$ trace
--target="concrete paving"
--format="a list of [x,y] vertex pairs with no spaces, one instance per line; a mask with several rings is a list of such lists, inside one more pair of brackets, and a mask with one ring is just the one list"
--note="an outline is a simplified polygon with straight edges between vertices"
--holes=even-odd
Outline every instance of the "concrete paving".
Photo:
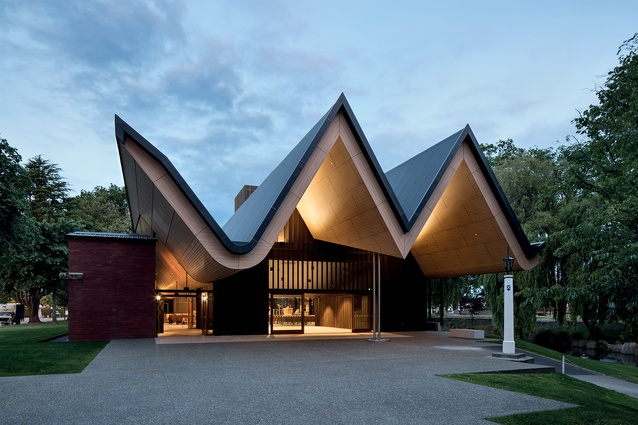
[[[226,424],[404,424],[419,423],[488,424],[486,418],[518,413],[571,407],[564,403],[456,381],[438,376],[442,374],[514,370],[538,367],[493,358],[485,343],[451,338],[445,333],[420,332],[404,334],[385,343],[370,342],[363,338],[343,339],[300,339],[272,338],[256,341],[217,343],[159,344],[153,339],[112,341],[81,374],[0,378],[0,422],[10,424],[32,423],[34,417],[49,423],[82,424],[144,424],[148,423],[171,424],[213,423]],[[219,337],[207,337],[210,342]]]

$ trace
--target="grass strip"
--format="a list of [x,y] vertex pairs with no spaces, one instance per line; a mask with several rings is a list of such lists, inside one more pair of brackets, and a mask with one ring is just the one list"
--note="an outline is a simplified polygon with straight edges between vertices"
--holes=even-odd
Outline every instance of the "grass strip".
[[29,324],[14,326],[4,326],[0,328],[0,377],[51,374],[80,373],[108,343],[107,341],[92,342],[40,342],[68,334],[68,321],[56,323]]
[[452,379],[512,391],[574,404],[579,407],[557,410],[545,411],[490,418],[488,419],[497,423],[512,425],[549,424],[623,425],[636,423],[638,416],[638,399],[557,373],[549,374],[460,374],[443,376]]
[[[614,363],[604,362],[597,360],[590,359],[569,355],[565,355],[566,362],[570,363],[583,368],[589,370],[608,376],[624,380],[631,383],[638,384],[638,367]],[[516,348],[524,350],[556,360],[561,361],[563,354],[559,352],[522,340],[516,340]]]

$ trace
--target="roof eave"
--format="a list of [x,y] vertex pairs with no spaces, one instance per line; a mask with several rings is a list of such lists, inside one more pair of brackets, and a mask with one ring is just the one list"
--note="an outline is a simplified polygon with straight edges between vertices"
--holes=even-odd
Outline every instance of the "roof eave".
[[540,253],[544,246],[544,242],[540,242],[530,243],[504,192],[487,160],[484,155],[476,138],[468,124],[463,131],[462,140],[467,141],[469,146],[491,189],[497,195],[496,198],[498,203],[504,213],[508,223],[512,229],[526,257],[530,259]]
[[[115,133],[118,144],[125,145],[127,138],[132,140],[157,162],[163,167],[166,172],[175,182],[178,188],[189,201],[203,220],[207,223],[211,230],[229,252],[237,254],[244,254],[250,252],[256,243],[242,244],[238,244],[231,241],[223,230],[210,214],[196,195],[167,157],[116,114],[115,117]],[[120,154],[120,162],[122,162],[122,158]],[[124,169],[123,164],[121,164],[123,171]]]

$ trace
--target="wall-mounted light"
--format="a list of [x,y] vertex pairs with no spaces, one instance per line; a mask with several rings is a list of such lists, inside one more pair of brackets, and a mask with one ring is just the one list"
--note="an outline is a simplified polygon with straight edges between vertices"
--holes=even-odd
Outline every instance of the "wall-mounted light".
[[58,274],[60,278],[66,280],[83,280],[84,274],[85,273],[75,272],[62,272]]

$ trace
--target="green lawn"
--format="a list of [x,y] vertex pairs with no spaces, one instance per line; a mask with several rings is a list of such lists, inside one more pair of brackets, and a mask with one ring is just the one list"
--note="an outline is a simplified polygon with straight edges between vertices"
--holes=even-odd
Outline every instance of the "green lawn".
[[68,333],[68,322],[64,321],[56,324],[52,323],[32,324],[0,327],[0,377],[28,375],[75,373],[81,372],[109,342],[42,342]]
[[564,409],[492,418],[488,418],[492,421],[503,424],[557,424],[617,425],[634,424],[638,423],[638,399],[612,391],[557,373],[549,374],[471,374],[445,375],[445,377],[458,380],[532,395],[561,401],[577,405],[579,407]]

